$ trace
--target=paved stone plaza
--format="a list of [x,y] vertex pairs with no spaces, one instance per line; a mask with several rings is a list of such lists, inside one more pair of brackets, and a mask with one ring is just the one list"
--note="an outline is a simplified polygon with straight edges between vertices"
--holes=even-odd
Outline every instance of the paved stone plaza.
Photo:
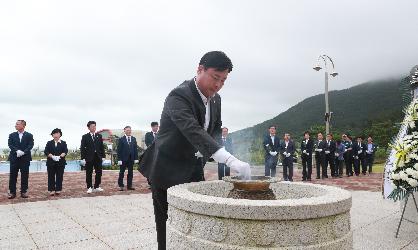
[[[89,197],[83,193],[84,188],[72,187],[74,193],[72,197],[67,187],[66,194],[58,198],[48,198],[45,191],[45,195],[35,195],[32,188],[30,192],[31,197],[36,196],[36,202],[28,202],[20,198],[15,199],[10,205],[7,200],[0,200],[0,249],[157,249],[152,208],[152,201],[144,179],[135,174],[135,184],[138,189],[133,192],[118,192],[116,188],[116,172],[106,172],[104,186],[107,192]],[[338,179],[320,180],[321,184],[339,185],[336,182],[342,182],[343,187],[352,191],[353,199],[353,206],[351,212],[351,224],[354,235],[354,249],[418,249],[418,225],[407,222],[403,222],[398,240],[394,236],[400,215],[399,204],[381,199],[380,186],[380,174],[376,175]],[[83,185],[84,173],[74,173],[74,176],[66,172],[67,177],[79,180],[78,185]],[[206,175],[207,179],[216,179],[216,173],[213,167],[209,167]],[[41,181],[44,177],[39,173],[30,175],[30,183],[34,182],[35,177]],[[7,183],[5,175],[0,175],[0,182],[2,190]],[[368,178],[374,186],[370,187],[364,183]],[[361,188],[369,191],[354,191]]]

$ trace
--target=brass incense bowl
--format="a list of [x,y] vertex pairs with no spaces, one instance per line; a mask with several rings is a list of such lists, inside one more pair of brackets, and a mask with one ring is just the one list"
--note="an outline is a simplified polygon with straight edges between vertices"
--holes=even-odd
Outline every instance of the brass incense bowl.
[[251,176],[251,180],[245,180],[241,179],[237,176],[227,176],[223,178],[224,181],[229,182],[233,184],[233,189],[229,192],[228,198],[241,199],[264,200],[272,200],[276,199],[274,193],[270,188],[270,184],[280,181],[278,178],[265,176]]

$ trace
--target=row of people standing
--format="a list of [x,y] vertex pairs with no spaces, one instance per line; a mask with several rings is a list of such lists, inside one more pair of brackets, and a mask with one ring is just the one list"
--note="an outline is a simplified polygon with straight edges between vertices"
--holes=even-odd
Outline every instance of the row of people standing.
[[[16,196],[16,188],[18,173],[21,172],[21,183],[20,192],[22,198],[28,198],[29,165],[32,159],[31,155],[31,151],[34,145],[33,135],[25,130],[26,125],[26,121],[22,120],[18,120],[15,125],[16,132],[9,134],[8,145],[10,149],[9,159],[10,163],[9,186],[8,198],[13,200]],[[101,188],[102,168],[102,163],[105,158],[105,153],[103,141],[101,134],[96,133],[96,121],[88,121],[87,126],[89,132],[83,135],[80,148],[81,158],[81,165],[83,165],[86,171],[86,181],[87,193],[98,192],[105,191]],[[61,129],[57,128],[50,133],[53,139],[47,142],[44,151],[44,153],[47,158],[46,162],[48,179],[48,191],[50,195],[59,195],[62,190],[63,177],[66,164],[66,156],[68,153],[68,148],[65,141],[61,140],[62,134]],[[125,170],[128,169],[127,182],[127,189],[132,190],[136,189],[132,186],[133,172],[133,165],[138,162],[138,150],[136,138],[132,134],[131,127],[127,125],[124,129],[124,136],[119,138],[117,154],[120,171],[118,180],[118,184],[121,191],[124,190],[124,178]],[[95,180],[93,186],[93,169],[95,173]]]
[[[356,137],[356,142],[353,143],[350,136],[346,134],[342,135],[342,140],[334,140],[332,134],[327,134],[325,139],[322,133],[318,133],[316,142],[310,138],[310,132],[304,132],[304,138],[301,142],[300,151],[302,163],[302,181],[310,181],[312,178],[312,168],[313,158],[315,159],[316,171],[316,179],[328,178],[328,165],[332,177],[343,177],[345,164],[346,176],[359,175],[360,171],[364,174],[372,172],[372,168],[374,161],[374,156],[378,146],[373,143],[372,137],[368,136],[367,143],[363,143],[363,138],[360,136]],[[276,168],[280,155],[282,160],[283,170],[283,180],[288,181],[293,181],[293,164],[296,150],[294,142],[290,138],[290,134],[285,134],[283,141],[276,134],[276,126],[269,126],[269,135],[266,135],[263,141],[263,145],[265,152],[265,176],[276,176]]]

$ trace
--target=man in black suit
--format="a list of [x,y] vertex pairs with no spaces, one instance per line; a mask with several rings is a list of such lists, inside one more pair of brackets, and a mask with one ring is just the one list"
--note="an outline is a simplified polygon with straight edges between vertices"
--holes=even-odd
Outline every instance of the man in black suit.
[[327,134],[326,138],[325,153],[325,167],[326,171],[328,169],[328,165],[330,166],[331,174],[332,177],[338,177],[338,173],[336,168],[335,165],[335,158],[336,144],[334,140],[333,142],[333,138],[332,134]]
[[154,141],[157,135],[159,129],[159,125],[158,122],[151,122],[151,131],[146,133],[145,136],[145,143],[147,147],[151,146],[151,145]]
[[265,176],[269,176],[274,177],[276,176],[276,168],[280,151],[280,141],[279,137],[276,136],[276,126],[272,125],[269,128],[269,134],[265,136],[265,137],[263,141],[263,145],[265,152]]
[[346,167],[346,173],[347,177],[349,177],[353,175],[353,170],[352,166],[353,164],[353,156],[352,143],[351,138],[349,134],[343,134],[342,136],[344,147],[345,145],[345,151],[343,156]]
[[290,134],[286,133],[284,136],[284,140],[281,143],[280,148],[280,152],[282,156],[283,176],[283,180],[286,181],[293,181],[293,162],[295,150],[295,146],[293,141],[290,138]]
[[[104,191],[100,186],[101,182],[102,170],[102,161],[105,159],[104,146],[101,134],[96,133],[96,121],[90,121],[86,124],[90,132],[82,136],[81,144],[80,148],[82,161],[82,165],[85,165],[86,171],[86,175],[87,193],[90,194],[94,191],[99,192]],[[95,177],[94,190],[93,188],[92,181],[93,167],[95,171]]]
[[222,87],[229,73],[232,69],[232,63],[225,53],[218,51],[213,51],[205,54],[200,60],[196,77],[183,83],[170,92],[165,101],[161,116],[159,133],[153,144],[146,149],[140,160],[140,170],[142,174],[150,179],[151,184],[157,235],[158,249],[166,249],[166,225],[168,205],[167,200],[167,189],[174,185],[202,180],[202,167],[210,157],[217,162],[224,163],[238,172],[240,176],[249,178],[250,172],[250,165],[239,160],[226,151],[216,140],[220,136],[222,123],[221,118],[221,98],[217,93]]
[[15,128],[17,131],[10,134],[8,140],[8,144],[10,151],[8,160],[10,161],[9,189],[8,199],[14,199],[16,196],[16,186],[18,174],[20,169],[21,175],[21,188],[20,190],[22,198],[28,198],[27,192],[28,188],[29,169],[30,163],[32,159],[31,155],[31,151],[34,145],[33,135],[25,131],[26,121],[22,120],[16,120]]
[[323,137],[322,133],[318,133],[317,137],[317,141],[315,144],[315,154],[316,166],[317,174],[316,179],[320,179],[321,177],[321,166],[322,168],[322,178],[328,178],[327,173],[327,169],[325,166],[325,152],[326,144],[324,140],[323,141]]
[[135,137],[131,135],[132,133],[130,126],[125,126],[124,131],[125,135],[119,139],[117,149],[118,164],[120,167],[120,171],[118,181],[119,190],[122,191],[124,190],[123,178],[124,178],[125,169],[128,169],[127,182],[127,190],[136,190],[132,185],[133,175],[133,167],[134,163],[138,163],[138,149],[137,142]]
[[312,167],[312,156],[314,143],[312,139],[310,139],[310,134],[307,130],[304,134],[304,139],[301,143],[301,156],[303,169],[302,174],[303,174],[302,179],[302,181],[307,181],[305,180],[311,181]]
[[360,136],[357,137],[357,142],[353,143],[353,149],[354,167],[354,171],[357,177],[360,173],[360,165],[361,165],[364,176],[366,174],[366,170],[365,169],[367,168],[365,163],[365,159],[366,145],[362,142],[363,138]]
[[[219,137],[219,141],[218,143],[225,148],[225,150],[231,154],[233,154],[233,151],[232,140],[230,136],[228,136],[228,128],[224,127],[222,129],[222,135],[220,139]],[[218,179],[221,180],[225,176],[230,176],[230,168],[225,165],[227,164],[222,163],[218,163]]]

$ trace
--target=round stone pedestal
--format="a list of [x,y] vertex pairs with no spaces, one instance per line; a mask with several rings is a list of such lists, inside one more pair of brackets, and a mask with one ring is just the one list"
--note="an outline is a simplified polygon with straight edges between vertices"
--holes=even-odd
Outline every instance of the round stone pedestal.
[[271,183],[271,188],[276,196],[276,200],[254,200],[226,198],[233,187],[231,183],[220,181],[203,182],[184,184],[173,187],[168,190],[169,216],[167,223],[167,249],[226,249],[230,250],[253,249],[334,249],[339,250],[352,249],[352,233],[350,227],[351,194],[347,191],[335,187],[304,183]]

